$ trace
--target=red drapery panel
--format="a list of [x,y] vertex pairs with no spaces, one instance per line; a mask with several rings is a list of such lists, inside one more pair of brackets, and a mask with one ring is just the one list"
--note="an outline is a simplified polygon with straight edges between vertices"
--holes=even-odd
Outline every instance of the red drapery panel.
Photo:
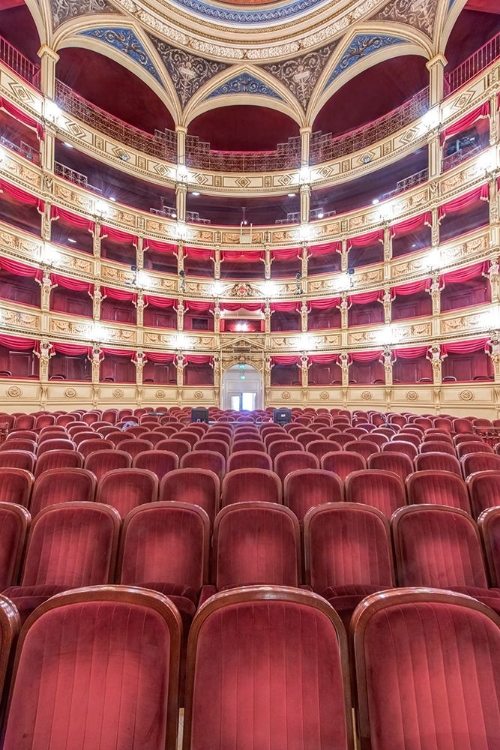
[[288,356],[282,355],[284,356],[276,356],[272,357],[272,364],[281,365],[297,365],[300,360],[300,356]]
[[200,365],[212,363],[213,359],[212,355],[202,355],[186,354],[185,357],[186,362],[192,364],[196,364]]
[[466,354],[478,351],[487,351],[488,342],[488,338],[481,338],[472,340],[441,344],[441,350],[442,354]]
[[145,353],[148,360],[157,363],[168,364],[174,361],[176,355],[172,353],[168,353],[160,352],[154,351],[156,352],[147,352]]
[[42,272],[41,270],[7,258],[0,257],[0,268],[5,271],[18,276],[35,278],[36,279],[41,280],[42,276]]
[[44,132],[42,124],[37,122],[36,120],[28,115],[4,98],[0,96],[0,108],[20,122],[36,131],[39,139],[44,140]]
[[489,186],[487,182],[485,184],[468,193],[438,207],[438,213],[439,219],[441,219],[448,214],[458,212],[470,206],[480,200],[488,200],[489,196]]
[[88,231],[93,232],[95,226],[94,222],[84,217],[82,217],[57,206],[51,206],[51,218],[54,220],[61,219],[69,224]]
[[174,306],[174,300],[170,298],[165,298],[149,295],[144,295],[144,299],[145,303],[154,307],[161,308],[169,308]]
[[137,297],[136,293],[114,288],[110,287],[102,287],[102,293],[111,299],[122,301],[135,301]]
[[51,274],[51,279],[53,283],[57,284],[61,287],[74,291],[83,292],[93,292],[93,284],[82,280],[70,278],[57,274]]
[[353,295],[349,295],[348,298],[349,304],[359,304],[363,305],[372,303],[383,298],[383,290],[376,291],[363,293]]
[[373,244],[378,241],[383,241],[384,234],[384,230],[377,230],[366,234],[354,237],[348,239],[347,244],[347,248],[354,247],[360,247],[369,246]]
[[428,346],[419,346],[421,347],[398,348],[393,349],[393,352],[396,357],[400,359],[418,359],[426,356],[428,350]]
[[300,248],[281,248],[279,249],[275,249],[271,251],[271,256],[273,260],[283,261],[288,260],[296,259],[301,257],[301,252]]
[[427,225],[431,226],[432,222],[432,216],[431,212],[426,212],[418,216],[399,223],[392,226],[390,230],[391,236],[395,238],[403,236],[416,230],[422,226]]
[[186,309],[191,311],[198,312],[206,312],[210,311],[214,309],[214,303],[210,302],[196,301],[189,301],[191,300],[185,302]]
[[106,355],[110,355],[122,357],[128,357],[133,359],[135,355],[135,352],[127,350],[116,349],[112,348],[103,347],[102,352]]
[[32,205],[36,206],[39,212],[43,213],[45,204],[42,200],[14,186],[2,179],[0,179],[0,190],[8,194],[20,202],[28,205]]
[[184,256],[197,260],[212,260],[214,257],[214,250],[207,248],[197,248],[186,246],[184,248]]
[[64,343],[54,342],[52,345],[55,352],[70,356],[91,355],[91,347],[82,345]]
[[270,302],[270,308],[275,311],[280,312],[294,312],[299,311],[302,303],[293,301],[293,302]]
[[466,116],[462,118],[442,131],[440,138],[443,145],[446,139],[471,127],[478,119],[482,118],[489,117],[490,113],[490,104],[488,100],[481,105]]
[[317,354],[313,355],[309,355],[308,359],[311,363],[318,364],[330,364],[338,362],[338,354]]
[[339,253],[341,252],[342,244],[341,242],[333,242],[322,245],[317,245],[308,247],[308,253],[313,257],[320,256],[324,255],[338,252]]
[[148,239],[144,239],[143,246],[144,251],[151,250],[157,252],[174,254],[177,250],[177,246],[169,243],[164,243],[156,240]]
[[464,268],[455,270],[445,274],[440,277],[440,281],[445,284],[450,283],[461,283],[481,276],[487,272],[489,266],[488,262],[483,262]]
[[350,359],[355,362],[370,362],[378,360],[382,355],[382,350],[377,350],[373,351],[366,351],[352,352],[350,355]]
[[241,302],[233,303],[224,302],[220,303],[220,309],[233,312],[238,310],[242,308],[248,311],[261,311],[263,308],[263,303],[253,303],[242,300]]
[[405,296],[415,294],[426,290],[430,288],[431,283],[431,279],[424,279],[426,280],[417,281],[391,288],[391,294],[398,296]]
[[326,310],[334,308],[341,304],[341,297],[336,297],[334,298],[330,298],[318,300],[311,300],[308,304],[310,309]]
[[265,256],[265,252],[245,251],[222,251],[221,256],[221,260],[229,262],[257,262],[263,260]]
[[33,339],[7,335],[0,335],[0,345],[3,346],[12,351],[32,351],[36,349],[38,342]]
[[101,228],[101,238],[107,237],[111,240],[118,243],[128,243],[130,242],[137,246],[138,237],[133,235],[111,227],[103,225]]

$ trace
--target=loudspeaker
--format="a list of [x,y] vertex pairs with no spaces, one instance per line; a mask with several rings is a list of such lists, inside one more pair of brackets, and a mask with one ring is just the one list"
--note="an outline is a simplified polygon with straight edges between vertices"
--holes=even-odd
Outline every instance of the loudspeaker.
[[291,422],[292,420],[291,410],[287,408],[281,408],[277,409],[274,409],[273,418],[274,423],[276,423],[282,426]]
[[202,422],[209,423],[209,412],[207,408],[201,407],[192,408],[191,413],[191,422]]

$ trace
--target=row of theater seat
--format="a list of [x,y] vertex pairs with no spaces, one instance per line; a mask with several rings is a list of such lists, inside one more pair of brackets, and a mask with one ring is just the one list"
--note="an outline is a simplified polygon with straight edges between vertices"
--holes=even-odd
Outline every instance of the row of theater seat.
[[[345,629],[329,603],[307,591],[275,586],[240,588],[214,596],[198,611],[188,638],[183,750],[355,750],[352,704],[361,750],[497,750],[500,736],[500,618],[487,607],[469,597],[447,591],[404,588],[370,596],[356,609],[351,628],[352,646],[349,650]],[[16,610],[8,600],[0,596],[0,690],[9,695],[3,750],[176,750],[182,625],[174,604],[159,593],[138,588],[95,586],[59,594],[42,605],[24,625],[18,642],[10,685],[4,683],[19,626]]]

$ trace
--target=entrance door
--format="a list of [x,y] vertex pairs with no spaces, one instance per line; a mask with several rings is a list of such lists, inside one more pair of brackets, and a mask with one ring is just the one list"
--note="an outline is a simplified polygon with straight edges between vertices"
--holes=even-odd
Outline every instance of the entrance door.
[[246,364],[236,365],[224,372],[221,396],[222,406],[223,409],[232,409],[236,411],[252,411],[256,409],[262,408],[262,376],[260,372],[251,366]]

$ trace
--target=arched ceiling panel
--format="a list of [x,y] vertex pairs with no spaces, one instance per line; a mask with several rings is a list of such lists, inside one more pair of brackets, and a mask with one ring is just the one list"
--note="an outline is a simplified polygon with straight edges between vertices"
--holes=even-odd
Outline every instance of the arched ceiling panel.
[[273,109],[255,106],[235,105],[208,111],[193,120],[189,127],[189,134],[198,136],[202,141],[208,141],[213,149],[222,150],[270,150],[275,149],[277,144],[299,134],[297,123],[284,114]]
[[[473,10],[469,2],[465,8],[459,16],[452,30],[445,48],[445,55],[448,62],[447,70],[451,70],[462,62],[491,38],[500,31],[500,0],[485,0],[485,11]],[[494,12],[495,4],[497,9],[497,13]]]
[[40,46],[40,40],[36,25],[28,7],[23,3],[13,7],[8,5],[0,5],[0,35],[21,52],[33,62],[38,63],[39,59],[37,53]]

